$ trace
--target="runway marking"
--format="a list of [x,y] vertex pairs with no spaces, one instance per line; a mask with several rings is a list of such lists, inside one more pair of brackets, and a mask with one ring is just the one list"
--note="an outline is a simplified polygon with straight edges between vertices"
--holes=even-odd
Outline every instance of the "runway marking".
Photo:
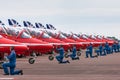
[[0,78],[0,80],[16,80],[13,78]]

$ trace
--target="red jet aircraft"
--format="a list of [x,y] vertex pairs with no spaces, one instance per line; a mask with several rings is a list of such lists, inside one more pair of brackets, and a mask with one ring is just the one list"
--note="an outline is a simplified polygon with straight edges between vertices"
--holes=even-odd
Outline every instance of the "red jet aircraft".
[[2,26],[0,27],[1,29],[0,34],[6,38],[13,40],[17,42],[19,42],[25,45],[27,45],[28,49],[29,47],[29,52],[30,54],[34,52],[33,51],[37,54],[46,53],[50,53],[53,48],[53,46],[52,45],[47,43],[48,42],[44,42],[40,40],[33,38],[24,31],[26,30],[24,30],[19,27],[12,27],[8,26],[10,27]]

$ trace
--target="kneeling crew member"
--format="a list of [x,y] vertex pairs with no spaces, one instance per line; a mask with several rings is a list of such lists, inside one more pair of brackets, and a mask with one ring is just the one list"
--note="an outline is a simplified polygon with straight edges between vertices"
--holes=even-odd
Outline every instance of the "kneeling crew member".
[[79,59],[78,55],[76,58],[76,48],[74,44],[72,50],[72,54],[70,54],[70,56],[72,59],[73,60],[78,60],[76,59],[80,60]]
[[56,49],[59,51],[59,55],[57,56],[56,57],[57,61],[60,63],[70,63],[69,60],[63,61],[64,55],[64,47],[63,49],[62,45],[59,46],[61,47]]
[[[10,51],[11,51],[10,55],[6,56],[8,59],[10,61],[2,64],[3,68],[5,74],[3,75],[10,75],[8,74],[13,75],[17,75],[15,74],[19,75],[19,74],[23,75],[23,71],[21,70],[14,71],[16,66],[16,55],[13,45],[11,48],[10,46]],[[10,68],[10,72],[9,73],[8,68]]]
[[86,57],[87,59],[89,54],[91,58],[94,58],[93,54],[92,56],[93,50],[93,48],[91,42],[90,44],[87,48],[86,55]]

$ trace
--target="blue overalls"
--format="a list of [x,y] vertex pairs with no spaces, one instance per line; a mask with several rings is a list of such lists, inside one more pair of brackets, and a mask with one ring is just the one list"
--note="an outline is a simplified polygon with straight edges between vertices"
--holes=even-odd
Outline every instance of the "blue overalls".
[[112,52],[117,52],[117,49],[116,51],[117,47],[117,44],[115,42],[112,46]]
[[117,52],[120,52],[119,48],[120,48],[119,42],[118,44],[117,42],[116,47]]
[[88,46],[86,53],[86,58],[88,58],[88,54],[90,54],[90,57],[93,58],[95,57],[93,55],[92,57],[93,48],[91,44],[90,46]]
[[79,59],[79,57],[76,57],[76,47],[74,46],[72,50],[72,54],[70,54],[70,57],[73,59],[71,60]]
[[102,54],[103,49],[102,45],[100,45],[98,50],[96,50],[97,55],[100,56],[98,55],[102,56],[105,54]]
[[[13,49],[8,57],[7,55],[8,60],[10,61],[2,64],[4,71],[5,74],[11,74],[12,75],[19,74],[20,72],[20,70],[16,71],[14,71],[16,66],[16,54],[14,50]],[[8,68],[9,66],[10,70],[10,73],[9,73]]]
[[111,50],[108,43],[106,43],[104,49],[104,54],[110,54],[111,52]]
[[64,48],[60,47],[62,48],[56,49],[59,51],[59,55],[57,57],[56,55],[56,59],[60,62],[58,63],[67,63],[69,61],[63,61],[64,55]]

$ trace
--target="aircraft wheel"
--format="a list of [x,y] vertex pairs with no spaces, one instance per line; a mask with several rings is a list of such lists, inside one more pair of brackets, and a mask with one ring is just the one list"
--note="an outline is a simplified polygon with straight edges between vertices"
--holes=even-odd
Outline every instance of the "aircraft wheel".
[[29,58],[29,62],[30,64],[34,64],[35,60],[34,58]]
[[50,55],[49,57],[48,57],[50,61],[54,60],[54,57]]
[[36,56],[40,56],[40,54],[38,53],[36,53]]
[[67,58],[70,56],[67,54],[64,55],[66,59]]
[[3,69],[2,64],[5,62],[0,62],[0,69]]
[[77,56],[81,56],[81,52],[79,50],[77,53]]

